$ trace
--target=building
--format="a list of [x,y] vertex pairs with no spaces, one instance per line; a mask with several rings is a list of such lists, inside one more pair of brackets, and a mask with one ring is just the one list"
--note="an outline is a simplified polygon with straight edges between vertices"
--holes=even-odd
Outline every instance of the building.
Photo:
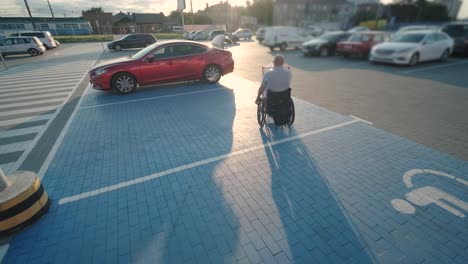
[[83,10],[82,15],[83,19],[89,21],[92,28],[94,34],[112,34],[113,23],[113,19],[112,13],[85,12]]
[[125,34],[137,32],[138,33],[154,33],[162,31],[171,31],[173,26],[178,26],[179,24],[166,17],[163,13],[155,14],[157,13],[132,13],[134,14],[120,12],[113,16],[114,29],[114,33],[119,34]]
[[353,13],[353,4],[344,0],[278,0],[274,2],[273,11],[273,24],[276,25],[304,26],[325,23],[333,23],[337,24],[341,27],[345,26],[349,21]]
[[447,9],[449,17],[454,20],[457,19],[458,15],[459,12],[462,5],[462,0],[435,0],[435,2],[445,5]]
[[[73,17],[61,18],[35,17],[33,20],[36,26],[36,30],[41,31],[48,31],[54,35],[87,35],[92,34],[92,29],[89,21],[85,20],[80,17],[72,18]],[[0,32],[2,32],[6,35],[16,32],[23,31],[29,31],[34,30],[33,24],[30,18],[20,17],[0,17]]]

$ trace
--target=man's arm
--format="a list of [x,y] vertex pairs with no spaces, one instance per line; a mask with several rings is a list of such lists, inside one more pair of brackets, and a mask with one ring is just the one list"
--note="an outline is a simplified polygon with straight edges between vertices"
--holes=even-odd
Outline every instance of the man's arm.
[[255,103],[257,103],[257,105],[260,101],[261,100],[260,97],[264,92],[265,90],[265,85],[263,85],[263,82],[262,84],[259,88],[257,96]]

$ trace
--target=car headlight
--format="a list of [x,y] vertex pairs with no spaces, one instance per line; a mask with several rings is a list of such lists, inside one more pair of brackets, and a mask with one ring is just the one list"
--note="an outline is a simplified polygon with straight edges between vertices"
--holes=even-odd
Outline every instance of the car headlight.
[[413,50],[415,48],[407,48],[399,50],[396,52],[399,54],[408,53],[408,52]]
[[96,76],[99,76],[103,74],[108,70],[104,68],[102,68],[95,71]]

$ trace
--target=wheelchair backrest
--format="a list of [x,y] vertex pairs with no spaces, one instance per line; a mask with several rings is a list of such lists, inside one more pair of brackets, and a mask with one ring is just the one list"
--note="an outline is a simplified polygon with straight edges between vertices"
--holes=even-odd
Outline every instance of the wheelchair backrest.
[[280,92],[273,92],[269,91],[267,96],[269,105],[270,104],[278,104],[284,101],[289,99],[291,96],[291,88],[288,88],[287,90]]

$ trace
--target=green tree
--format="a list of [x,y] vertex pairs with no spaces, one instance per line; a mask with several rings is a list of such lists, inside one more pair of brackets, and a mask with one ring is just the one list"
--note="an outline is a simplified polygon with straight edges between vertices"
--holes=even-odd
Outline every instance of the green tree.
[[91,7],[91,8],[87,10],[83,10],[83,12],[99,13],[104,13],[104,11],[102,7]]
[[370,11],[366,10],[359,10],[359,11],[355,13],[351,19],[351,20],[354,25],[358,25],[362,22],[372,20],[374,20],[376,15],[375,12]]

